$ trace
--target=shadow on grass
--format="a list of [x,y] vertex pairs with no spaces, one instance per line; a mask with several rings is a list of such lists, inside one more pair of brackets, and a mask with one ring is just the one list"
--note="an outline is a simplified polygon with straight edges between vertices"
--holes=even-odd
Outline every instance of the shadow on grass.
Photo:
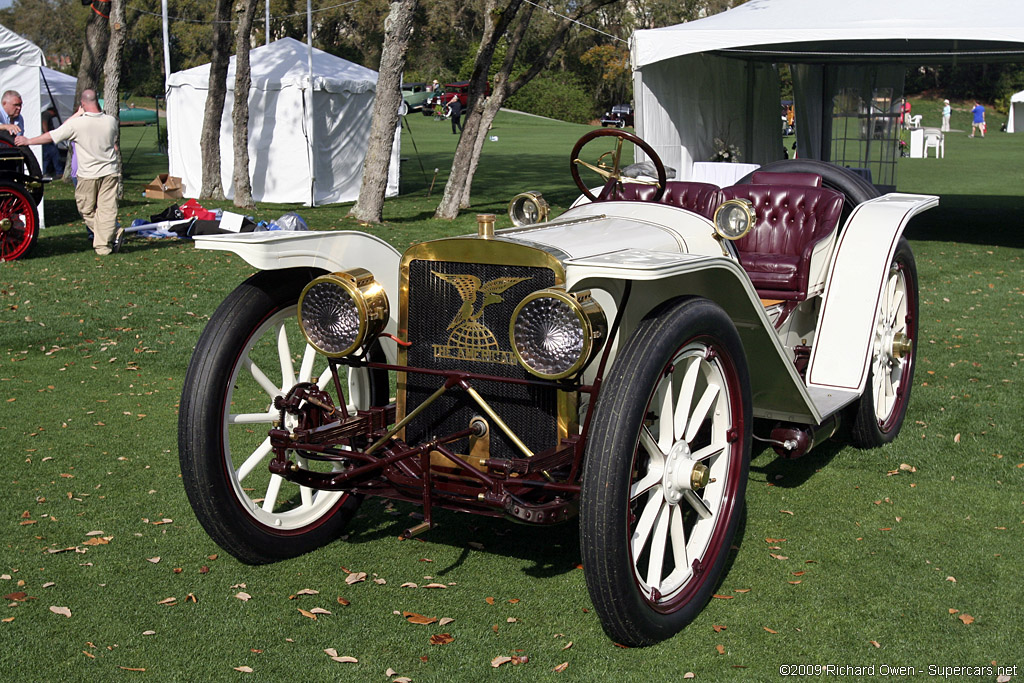
[[[459,557],[445,566],[435,566],[431,573],[441,578],[459,569],[464,563],[473,548],[470,544],[481,544],[483,548],[476,551],[517,559],[531,564],[522,570],[526,575],[536,578],[546,578],[561,575],[575,570],[580,563],[578,517],[563,523],[543,526],[520,524],[505,519],[462,513],[436,508],[432,511],[434,528],[420,536],[404,541],[413,553],[417,544],[423,541],[460,549]],[[422,520],[421,508],[413,504],[395,503],[396,515],[373,511],[371,500],[366,500],[348,529],[347,543],[354,544],[373,542],[387,537],[397,538],[407,528]]]
[[751,472],[764,476],[756,481],[782,488],[796,488],[808,481],[814,474],[830,463],[847,444],[842,427],[838,433],[831,439],[816,447],[802,457],[795,459],[789,459],[776,455],[770,446],[766,446],[760,451],[752,455]]
[[939,207],[914,217],[908,226],[905,234],[910,240],[953,242],[1024,249],[1024,226],[1021,217],[1024,213],[1024,196],[946,195],[941,195]]

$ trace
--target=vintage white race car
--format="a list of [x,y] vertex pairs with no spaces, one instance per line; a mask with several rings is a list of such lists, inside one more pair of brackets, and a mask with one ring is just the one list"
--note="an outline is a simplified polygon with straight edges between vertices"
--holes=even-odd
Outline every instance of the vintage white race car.
[[[376,237],[356,232],[257,233],[196,238],[198,248],[232,251],[262,270],[237,287],[214,313],[195,350],[184,384],[178,440],[184,485],[197,517],[216,543],[245,562],[264,563],[301,554],[338,538],[365,495],[421,504],[424,521],[403,532],[408,537],[431,528],[436,507],[547,525],[579,515],[582,559],[590,596],[608,635],[618,643],[644,646],[672,636],[698,614],[719,583],[742,511],[753,439],[768,441],[782,457],[798,457],[835,432],[842,417],[856,446],[877,447],[897,437],[907,408],[914,370],[918,320],[918,287],[914,259],[902,233],[912,216],[937,204],[936,196],[877,193],[872,186],[844,169],[806,160],[771,164],[731,188],[670,180],[653,150],[629,132],[596,129],[576,143],[570,168],[585,198],[556,219],[546,222],[546,205],[537,193],[523,193],[509,207],[516,227],[494,231],[494,216],[480,216],[478,234],[416,244],[403,254]],[[624,141],[641,146],[653,163],[654,180],[625,177],[618,161]],[[588,169],[599,173],[604,184],[595,194],[580,177]]]

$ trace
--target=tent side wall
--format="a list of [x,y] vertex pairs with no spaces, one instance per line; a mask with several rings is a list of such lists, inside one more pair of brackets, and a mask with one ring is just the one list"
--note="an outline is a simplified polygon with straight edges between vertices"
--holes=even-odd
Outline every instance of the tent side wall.
[[779,79],[774,65],[706,54],[697,54],[678,57],[647,65],[634,73],[638,136],[649,141],[667,166],[678,169],[678,178],[691,178],[693,163],[710,160],[717,150],[715,139],[739,149],[741,162],[762,164],[782,158]]

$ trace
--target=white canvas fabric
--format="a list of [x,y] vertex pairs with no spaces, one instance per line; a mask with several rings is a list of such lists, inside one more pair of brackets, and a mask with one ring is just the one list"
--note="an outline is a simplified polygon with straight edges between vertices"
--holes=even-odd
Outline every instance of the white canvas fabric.
[[[261,202],[319,204],[353,201],[358,197],[369,134],[378,73],[314,48],[313,53],[313,79],[309,78],[307,45],[293,39],[286,38],[250,51],[252,82],[249,94],[249,170],[254,200]],[[173,74],[168,78],[167,115],[170,175],[181,177],[186,197],[198,197],[202,180],[200,139],[211,65],[207,64]],[[232,199],[233,149],[232,111],[234,100],[235,58],[231,59],[228,71],[228,87],[220,135],[222,184],[227,196]],[[397,195],[400,135],[396,134],[389,175],[387,197]]]
[[[40,68],[45,65],[45,59],[39,47],[0,25],[0,95],[3,91],[16,90],[22,96],[23,104],[22,112],[25,124],[25,135],[32,138],[41,134],[41,116],[33,112],[40,112]],[[38,208],[40,226],[45,228],[45,219],[42,200]],[[42,154],[40,146],[32,146],[32,150],[42,168]]]
[[44,111],[51,105],[51,95],[62,121],[66,121],[78,108],[79,103],[75,99],[77,84],[77,78],[46,67],[40,67],[40,96],[41,100],[40,111]]
[[1024,90],[1015,94],[1011,97],[1010,106],[1007,124],[1007,132],[1010,133],[1016,132],[1016,126],[1020,125],[1024,125],[1024,100]]
[[1009,3],[1004,0],[977,0],[969,6],[947,0],[920,3],[894,3],[889,0],[751,0],[729,11],[684,24],[635,32],[631,41],[637,133],[666,157],[666,164],[678,163],[681,177],[687,179],[692,163],[705,161],[712,155],[715,136],[739,148],[744,162],[765,163],[782,157],[777,131],[780,121],[777,77],[770,65],[781,63],[798,64],[793,71],[800,156],[812,158],[821,144],[823,80],[837,74],[836,65],[860,64],[861,74],[846,73],[844,78],[855,82],[870,74],[891,81],[887,65],[965,61],[1024,61],[1024,3]]

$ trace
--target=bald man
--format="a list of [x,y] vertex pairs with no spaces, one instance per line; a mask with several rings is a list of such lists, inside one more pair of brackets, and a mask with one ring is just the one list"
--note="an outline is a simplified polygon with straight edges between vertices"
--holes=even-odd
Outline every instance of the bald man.
[[87,89],[82,92],[79,110],[58,128],[30,139],[18,135],[14,143],[21,146],[71,141],[75,143],[78,161],[77,185],[75,191],[76,205],[86,224],[94,233],[93,247],[99,256],[112,254],[121,237],[117,228],[117,213],[118,209],[117,190],[119,174],[117,158],[118,118],[102,113],[95,90]]

